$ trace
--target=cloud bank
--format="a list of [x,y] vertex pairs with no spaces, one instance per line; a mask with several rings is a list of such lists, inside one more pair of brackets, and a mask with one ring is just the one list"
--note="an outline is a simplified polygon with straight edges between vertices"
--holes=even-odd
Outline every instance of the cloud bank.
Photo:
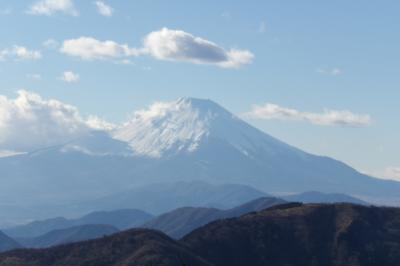
[[150,33],[144,38],[142,47],[138,48],[134,48],[130,47],[126,44],[119,44],[111,40],[101,41],[91,37],[80,37],[76,39],[65,40],[60,50],[64,54],[80,58],[84,60],[109,60],[119,58],[135,57],[144,55],[148,55],[156,59],[161,60],[213,65],[224,68],[237,68],[252,63],[254,56],[249,50],[229,49],[225,49],[212,42],[183,31],[177,30],[172,30],[164,28]]
[[369,115],[361,114],[355,114],[347,110],[331,110],[327,109],[321,113],[304,112],[294,109],[283,107],[271,103],[267,103],[261,106],[255,105],[250,112],[245,113],[244,117],[252,119],[277,120],[282,120],[303,121],[308,122],[312,124],[323,126],[347,126],[360,127],[367,126],[371,124],[371,119]]
[[7,151],[7,153],[16,152],[22,152],[50,146],[66,142],[77,137],[83,136],[93,129],[102,129],[107,130],[113,126],[109,123],[107,123],[96,117],[83,118],[76,107],[61,102],[56,100],[46,100],[34,93],[22,90],[19,90],[16,99],[10,99],[4,96],[0,95],[0,151]]
[[43,15],[50,16],[56,13],[60,12],[68,15],[77,16],[79,15],[79,13],[76,9],[74,4],[72,0],[43,0],[37,2],[30,7],[27,11],[28,14],[37,15]]

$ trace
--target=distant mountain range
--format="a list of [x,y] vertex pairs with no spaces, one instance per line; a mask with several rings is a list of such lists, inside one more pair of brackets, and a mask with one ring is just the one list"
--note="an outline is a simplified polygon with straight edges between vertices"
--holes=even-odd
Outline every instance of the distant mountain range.
[[[3,230],[5,234],[0,239],[0,245],[7,246],[4,250],[26,247],[42,248],[47,247],[84,240],[93,239],[114,233],[120,230],[139,227],[159,230],[176,239],[178,239],[189,233],[193,230],[216,220],[238,217],[245,214],[263,210],[273,206],[286,203],[284,200],[272,197],[262,197],[250,201],[233,208],[227,209],[220,209],[204,207],[184,207],[178,208],[155,217],[152,215],[142,211],[134,209],[127,209],[108,211],[93,212],[76,219],[68,219],[61,217],[54,218],[41,221],[37,221]],[[300,199],[307,195],[306,199],[312,202],[315,195],[315,202],[322,202],[335,201],[340,202],[348,200],[354,201],[358,204],[363,202],[345,195],[341,195],[337,196],[323,193],[310,192],[297,196],[292,194],[292,198]],[[221,191],[219,186],[204,186],[208,188],[218,188],[217,191]],[[239,188],[242,186],[227,186],[230,188]],[[238,191],[234,189],[230,192]],[[185,186],[190,184],[183,183]],[[191,195],[196,197],[196,194]]]
[[137,208],[156,214],[163,213],[177,208],[186,206],[197,207],[212,207],[224,209],[232,208],[249,201],[262,197],[267,196],[267,194],[261,191],[245,185],[229,184],[211,184],[201,181],[177,181],[179,182],[157,183],[136,188],[124,191],[81,204],[80,207],[85,208],[89,208],[95,206],[99,209]]
[[2,252],[14,249],[21,248],[22,246],[13,239],[8,236],[2,232],[0,230],[0,252]]
[[287,201],[291,202],[314,203],[350,203],[362,205],[369,205],[371,204],[367,202],[359,199],[355,197],[349,196],[345,194],[339,193],[323,193],[315,191],[308,191],[310,192],[306,192],[287,196],[281,196],[281,198]]
[[[137,208],[158,213],[176,208],[180,200],[176,195],[170,200],[164,200],[152,206],[148,194],[144,199],[137,196],[130,207],[117,205],[129,198],[137,188],[163,183],[200,181],[212,184],[236,184],[255,188],[263,193],[301,193],[305,191],[317,191],[325,193],[344,193],[373,203],[400,204],[400,182],[377,179],[358,172],[342,162],[326,157],[313,155],[282,142],[250,125],[212,101],[189,98],[183,98],[172,102],[155,104],[147,111],[137,112],[131,121],[111,132],[94,131],[80,138],[51,147],[14,156],[0,159],[0,167],[2,175],[2,184],[0,188],[0,213],[6,208],[15,210],[8,217],[7,223],[60,215],[76,216],[95,209],[99,209],[96,200],[106,199],[115,200],[115,205],[108,203],[110,208]],[[218,201],[210,202],[210,206],[222,208],[227,206],[212,206]],[[157,202],[162,197],[152,193]],[[28,210],[30,214],[26,217],[23,210]],[[182,206],[194,204],[185,201]],[[141,208],[140,204],[148,204]]]
[[84,225],[108,225],[116,228],[122,230],[139,226],[154,217],[153,215],[136,209],[123,209],[121,210],[110,211],[92,212],[80,218],[74,219],[68,219],[61,217],[40,221],[31,222],[31,223],[2,230],[7,234],[15,239],[20,238],[28,239],[29,238],[35,238],[51,232],[57,230],[65,229],[73,227],[78,227]]
[[[94,199],[65,205],[49,205],[49,203],[45,203],[22,208],[7,206],[0,214],[0,228],[6,228],[11,226],[1,226],[2,219],[9,221],[15,220],[17,224],[25,224],[26,219],[32,220],[33,219],[40,220],[60,215],[73,216],[79,216],[97,210],[103,210],[112,211],[122,209],[142,209],[147,212],[159,214],[181,207],[187,206],[202,207],[214,207],[224,209],[231,208],[257,198],[267,196],[267,194],[248,186],[231,184],[212,185],[202,181],[180,181],[182,182],[159,183],[128,189],[118,193],[113,193],[107,196]],[[57,224],[64,223],[63,218],[57,218],[54,222]],[[51,218],[45,227],[54,229],[51,225]],[[74,225],[78,225],[66,222],[66,227]],[[113,223],[113,225],[121,229],[125,228]],[[1,203],[0,205],[0,211],[3,210]]]
[[76,226],[63,229],[55,230],[40,236],[31,238],[16,238],[16,241],[26,248],[43,248],[82,241],[99,238],[104,236],[111,235],[120,231],[114,227],[109,225],[93,224],[87,224],[85,225]]
[[283,200],[276,198],[260,198],[242,205],[228,210],[221,210],[213,208],[196,207],[183,207],[161,215],[143,224],[142,227],[159,230],[176,239],[179,239],[193,230],[215,220],[237,217],[247,213],[263,210],[273,206],[285,203]]
[[17,250],[0,254],[0,265],[29,265],[33,266],[50,265],[138,265],[145,266],[156,265],[171,266],[182,265],[201,266],[205,265],[226,266],[256,266],[273,265],[320,266],[396,266],[400,265],[400,209],[392,208],[365,207],[360,205],[342,204],[313,204],[289,203],[235,218],[218,220],[197,229],[179,241],[175,241],[158,231],[139,229],[130,230],[99,239],[39,250]]

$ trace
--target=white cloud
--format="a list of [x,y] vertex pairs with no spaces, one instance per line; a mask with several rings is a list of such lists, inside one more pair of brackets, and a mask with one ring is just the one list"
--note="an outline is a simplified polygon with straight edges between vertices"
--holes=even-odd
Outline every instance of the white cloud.
[[105,120],[93,115],[92,115],[90,116],[89,116],[86,122],[86,123],[90,128],[98,130],[103,130],[110,131],[118,127],[115,124],[108,122]]
[[101,1],[95,1],[95,4],[99,13],[100,14],[108,17],[112,16],[114,11],[112,7],[106,4],[105,2]]
[[78,82],[80,78],[81,77],[77,74],[71,71],[64,71],[61,76],[60,79],[64,81],[69,83]]
[[254,55],[248,50],[231,49],[227,50],[210,41],[197,37],[183,31],[164,28],[160,30],[152,32],[145,37],[141,48],[134,48],[130,47],[126,44],[119,44],[111,40],[101,41],[91,37],[81,37],[64,41],[60,51],[65,54],[87,60],[107,60],[118,58],[136,57],[142,55],[149,55],[160,60],[177,61],[188,62],[198,64],[210,64],[225,68],[238,68],[252,62]]
[[30,7],[27,12],[28,14],[37,15],[45,15],[50,16],[58,12],[62,12],[62,13],[74,16],[78,16],[80,14],[79,13],[76,9],[72,0],[42,0],[37,2]]
[[44,100],[39,95],[22,90],[20,90],[16,99],[10,99],[0,95],[0,150],[25,151],[41,147],[62,143],[68,140],[81,135],[88,131],[89,128],[79,114],[77,109],[74,107],[55,100]]
[[318,68],[316,71],[317,73],[326,75],[337,76],[343,74],[343,70],[339,68],[334,68],[328,69],[322,68]]
[[321,113],[304,112],[294,109],[279,106],[279,105],[267,103],[261,106],[255,105],[251,111],[244,114],[245,118],[272,120],[272,119],[283,120],[303,121],[311,123],[316,125],[327,126],[351,126],[358,127],[367,126],[371,124],[371,119],[369,115],[365,115],[355,114],[349,111],[345,110],[330,110],[328,109]]
[[56,49],[60,46],[59,45],[58,41],[55,40],[50,38],[51,39],[49,39],[45,41],[44,41],[42,45],[48,49]]
[[72,56],[78,57],[85,60],[99,60],[111,59],[120,57],[137,56],[141,52],[134,48],[130,48],[127,44],[119,44],[113,41],[108,40],[106,41],[100,41],[94,38],[90,37],[81,37],[76,39],[72,39],[64,41],[60,51],[65,54]]
[[13,58],[19,60],[36,60],[42,58],[41,52],[40,51],[30,50],[27,48],[23,46],[15,45],[13,48],[0,50],[0,60],[5,60],[8,58]]
[[92,116],[86,119],[82,117],[76,107],[52,99],[46,100],[37,94],[27,91],[21,90],[14,100],[0,94],[0,155],[6,156],[20,152],[24,152],[36,149],[64,143],[88,133],[93,129],[102,130],[111,130],[114,126],[110,123],[104,121],[99,118]]
[[388,167],[385,171],[384,175],[383,176],[384,178],[393,180],[400,181],[400,167]]
[[181,61],[199,64],[213,64],[221,67],[230,68],[236,68],[252,62],[254,55],[250,52],[246,50],[241,50],[233,49],[227,50],[210,41],[201,38],[180,30],[171,30],[167,28],[160,29],[162,30],[152,32],[145,37],[144,42],[144,49],[152,56],[160,60]]
[[28,73],[26,77],[29,79],[33,80],[38,81],[42,79],[41,75],[36,73],[30,73],[29,75]]

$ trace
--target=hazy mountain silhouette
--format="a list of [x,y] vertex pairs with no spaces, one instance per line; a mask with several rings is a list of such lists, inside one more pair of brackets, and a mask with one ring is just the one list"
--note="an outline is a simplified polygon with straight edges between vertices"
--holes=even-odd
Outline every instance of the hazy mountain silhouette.
[[80,218],[74,219],[68,219],[61,217],[54,218],[41,221],[35,221],[25,225],[16,226],[12,228],[4,229],[7,234],[15,238],[34,238],[50,232],[56,230],[68,228],[76,226],[91,224],[103,224],[112,226],[121,230],[138,226],[154,217],[150,214],[136,209],[123,209],[121,210],[92,212]]
[[227,210],[221,210],[213,208],[191,207],[185,207],[177,209],[154,218],[143,225],[142,226],[147,228],[159,230],[176,239],[178,239],[195,229],[208,223],[215,220],[236,217],[237,217],[250,212],[258,211],[286,202],[277,198],[260,198],[234,208]]
[[371,205],[365,201],[359,199],[345,194],[339,193],[323,193],[315,191],[308,191],[310,192],[305,192],[303,193],[286,196],[281,196],[281,198],[286,200],[287,201],[297,202],[310,203],[350,203],[364,205]]
[[113,194],[106,197],[97,199],[92,202],[86,203],[87,206],[96,206],[104,209],[129,208],[139,208],[152,213],[158,214],[181,207],[189,206],[196,207],[200,206],[202,207],[231,208],[257,198],[266,196],[267,194],[251,187],[243,185],[227,184],[214,185],[201,181],[192,181],[188,182],[180,181],[181,182],[161,183],[157,183],[128,190]]
[[0,252],[2,252],[14,249],[19,248],[22,246],[13,239],[8,236],[2,232],[0,230]]
[[55,230],[34,238],[15,238],[22,246],[29,248],[42,248],[54,246],[64,244],[82,241],[86,240],[99,238],[104,236],[111,235],[119,231],[118,229],[112,226],[108,225],[87,224],[83,225],[63,229]]

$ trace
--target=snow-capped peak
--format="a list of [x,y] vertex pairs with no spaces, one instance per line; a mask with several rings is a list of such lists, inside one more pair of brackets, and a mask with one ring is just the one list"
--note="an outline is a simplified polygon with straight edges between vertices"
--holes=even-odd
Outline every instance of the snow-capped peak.
[[171,102],[157,102],[153,104],[146,110],[136,111],[132,120],[124,124],[114,135],[114,138],[128,142],[136,154],[145,155],[153,157],[160,157],[170,152],[195,151],[203,137],[208,135],[210,122],[215,114],[207,107],[213,105],[211,101],[188,98],[182,98]]
[[159,157],[171,155],[184,152],[192,152],[197,150],[202,142],[207,138],[218,139],[229,144],[243,153],[248,156],[255,150],[262,148],[267,151],[276,152],[278,147],[282,147],[282,143],[260,131],[252,127],[211,100],[207,100],[192,98],[182,98],[169,102],[157,102],[151,105],[148,109],[135,112],[133,118],[114,132],[114,138],[123,141],[128,142],[135,154],[153,157]]

